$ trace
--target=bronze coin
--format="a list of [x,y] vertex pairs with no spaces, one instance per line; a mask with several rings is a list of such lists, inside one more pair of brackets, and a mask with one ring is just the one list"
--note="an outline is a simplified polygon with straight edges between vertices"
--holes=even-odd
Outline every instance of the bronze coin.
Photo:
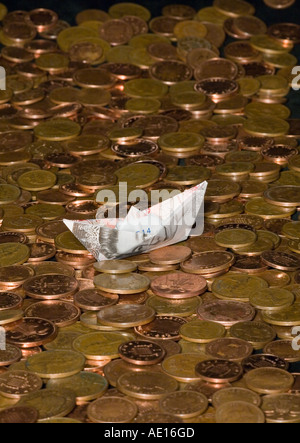
[[75,305],[81,309],[88,311],[98,311],[105,307],[112,306],[118,303],[119,299],[119,295],[115,294],[104,293],[99,290],[95,289],[87,289],[77,293],[74,297],[74,301]]
[[82,270],[84,269],[95,262],[95,261],[94,257],[68,253],[62,252],[64,251],[60,251],[56,254],[56,258],[57,262],[61,263],[61,264],[70,266],[77,270]]
[[163,347],[153,342],[145,341],[138,341],[138,340],[122,344],[119,348],[120,357],[125,361],[131,364],[142,366],[148,366],[155,365],[161,362],[165,358],[166,353]]
[[262,253],[262,260],[266,265],[279,270],[288,272],[292,272],[297,271],[300,267],[300,259],[294,255],[288,254],[284,252],[269,251]]
[[20,295],[12,293],[13,292],[0,292],[0,311],[11,310],[20,309],[23,303],[23,299]]
[[121,144],[115,143],[111,148],[114,153],[121,157],[132,158],[146,156],[156,154],[159,148],[157,144],[149,140],[138,139],[133,142],[126,144]]
[[7,331],[6,336],[7,342],[13,345],[23,348],[33,348],[37,346],[41,346],[51,342],[56,338],[58,332],[56,326],[52,323],[46,320],[38,318],[23,318],[20,324],[16,325],[12,330]]
[[34,275],[34,271],[26,266],[9,266],[0,268],[0,287],[4,288],[7,290],[17,288],[21,286],[31,277]]
[[182,318],[178,317],[166,316],[158,316],[155,320],[148,324],[144,326],[139,326],[135,328],[135,331],[138,335],[148,339],[154,339],[171,340],[178,341],[181,337],[179,332],[182,325],[188,322]]
[[176,84],[181,81],[188,81],[192,78],[193,72],[191,68],[187,65],[181,62],[173,60],[174,61],[162,61],[155,64],[150,68],[150,74],[152,78],[170,86]]
[[151,252],[149,256],[152,263],[162,265],[167,265],[178,264],[183,262],[187,260],[191,257],[192,252],[189,248],[182,246],[171,246],[159,249]]
[[55,238],[60,234],[64,232],[68,231],[68,229],[65,224],[64,225],[63,221],[56,220],[52,221],[50,221],[45,223],[41,225],[36,229],[36,233],[39,239],[44,242],[49,243],[55,243]]
[[58,20],[58,16],[54,11],[47,9],[39,8],[29,12],[28,16],[25,17],[25,20],[33,26],[39,31],[37,32],[44,32],[49,30],[57,24]]
[[33,277],[27,280],[23,286],[24,291],[29,297],[40,300],[54,300],[71,295],[75,294],[78,288],[78,283],[75,278],[57,274],[51,274],[49,275],[42,275]]
[[34,303],[25,310],[25,315],[28,317],[36,317],[44,319],[49,321],[59,327],[64,327],[69,326],[75,323],[79,320],[81,313],[80,309],[73,304],[62,301],[44,301],[42,302]]
[[220,100],[231,97],[237,93],[239,88],[238,84],[234,81],[220,78],[211,78],[209,79],[203,80],[196,84],[195,87],[196,92],[199,92],[203,93],[209,97],[214,101],[218,102]]
[[254,355],[250,356],[244,360],[243,359],[242,366],[245,372],[247,373],[255,369],[261,368],[268,367],[278,368],[284,370],[288,370],[289,364],[283,359],[274,355],[262,354],[257,354],[259,355]]
[[202,320],[207,321],[211,321],[215,322],[220,323],[226,327],[230,327],[237,323],[248,321],[252,321],[255,316],[255,309],[248,304],[239,302],[231,301],[224,301],[218,300],[210,303],[201,305],[198,309],[198,315]]
[[164,298],[173,299],[184,299],[189,298],[203,294],[207,288],[207,284],[205,279],[199,276],[193,275],[189,275],[182,273],[175,273],[159,277],[152,281],[151,286],[152,291],[157,295]]
[[196,367],[196,373],[201,379],[210,383],[219,384],[230,383],[239,380],[243,374],[243,370],[240,364],[226,360],[216,359],[212,359],[199,363]]
[[33,424],[37,422],[39,417],[38,410],[33,407],[25,406],[15,406],[10,408],[5,409],[0,412],[0,423],[11,424]]
[[233,267],[232,268],[233,271],[237,271],[249,274],[254,274],[261,273],[268,270],[268,266],[264,265],[261,260],[260,257],[249,257],[237,256],[236,261]]
[[124,295],[120,294],[119,297],[119,305],[128,305],[132,304],[133,305],[139,304],[143,305],[146,301],[148,297],[148,293],[146,292],[145,292],[138,294]]
[[0,369],[4,366],[9,366],[17,362],[22,359],[22,354],[21,350],[17,347],[9,344],[6,345],[6,350],[0,350]]
[[106,41],[112,46],[124,45],[128,43],[134,35],[133,30],[130,24],[126,23],[124,20],[114,19],[115,20],[110,20],[104,23],[101,27],[99,31],[100,37]]

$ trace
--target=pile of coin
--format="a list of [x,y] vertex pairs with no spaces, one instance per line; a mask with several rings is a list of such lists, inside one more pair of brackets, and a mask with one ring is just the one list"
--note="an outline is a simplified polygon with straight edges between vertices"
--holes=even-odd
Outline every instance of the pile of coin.
[[[269,27],[255,15],[255,8],[244,0],[214,0],[213,4],[197,12],[192,6],[166,5],[160,17],[152,18],[150,11],[135,3],[114,4],[107,12],[96,9],[83,11],[76,16],[77,27],[63,21],[51,9],[7,12],[5,5],[0,5],[1,66],[5,67],[7,88],[0,91],[0,325],[5,331],[6,350],[0,350],[0,422],[53,423],[240,423],[300,423],[299,375],[293,364],[300,360],[292,329],[300,325],[300,191],[300,119],[292,118],[287,99],[293,82],[292,68],[298,63],[291,50],[300,42],[300,25],[282,22]],[[126,211],[137,203],[128,197],[133,189],[181,192],[206,180],[208,185],[205,201],[205,226],[203,235],[189,238],[186,242],[130,258],[99,263],[68,229],[62,220],[107,218],[111,205],[97,193],[105,189],[115,193],[118,215],[124,207],[118,183],[127,182]],[[292,5],[295,0],[264,0],[267,6],[281,10]]]

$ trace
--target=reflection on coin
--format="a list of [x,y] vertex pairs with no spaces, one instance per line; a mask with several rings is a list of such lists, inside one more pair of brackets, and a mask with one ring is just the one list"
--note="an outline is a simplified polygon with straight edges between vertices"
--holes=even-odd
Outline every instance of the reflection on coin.
[[241,401],[236,401],[232,402],[226,403],[217,409],[216,418],[217,423],[227,424],[232,423],[244,423],[261,424],[265,423],[265,417],[263,412],[257,406]]

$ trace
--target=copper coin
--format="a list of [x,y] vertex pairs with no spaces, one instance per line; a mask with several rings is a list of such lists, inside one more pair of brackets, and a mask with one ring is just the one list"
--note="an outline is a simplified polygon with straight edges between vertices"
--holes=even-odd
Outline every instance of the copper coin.
[[119,305],[134,305],[139,304],[143,305],[146,301],[148,297],[148,293],[146,292],[145,292],[138,294],[124,295],[120,294],[119,297]]
[[161,362],[164,358],[166,354],[165,350],[159,345],[153,342],[143,341],[138,341],[138,340],[122,344],[119,348],[119,353],[121,358],[128,363],[140,366],[148,366],[155,365]]
[[84,269],[95,262],[95,261],[94,257],[80,255],[76,254],[66,253],[62,251],[60,251],[56,254],[56,258],[57,262],[70,266],[77,270],[81,270]]
[[268,266],[264,265],[261,260],[260,257],[248,257],[238,256],[234,265],[232,268],[232,270],[241,272],[249,274],[255,274],[264,272],[268,270]]
[[234,138],[235,138],[237,132],[235,128],[231,126],[224,126],[226,127],[220,126],[212,126],[214,127],[209,127],[202,130],[201,132],[208,142],[213,143],[218,143],[227,142]]
[[30,24],[28,24],[24,22],[22,23],[12,22],[5,25],[4,26],[3,31],[6,37],[7,37],[15,43],[18,44],[22,43],[25,44],[25,43],[34,39],[37,33],[35,28]]
[[224,163],[224,160],[216,156],[210,155],[199,154],[192,157],[187,160],[187,165],[192,165],[203,166],[211,169],[215,169],[215,167]]
[[123,144],[115,143],[111,148],[113,152],[119,156],[127,158],[127,157],[132,158],[151,155],[157,153],[159,149],[157,144],[149,140],[139,139],[131,143],[127,144]]
[[0,244],[5,243],[19,243],[26,244],[28,241],[28,239],[26,235],[21,233],[9,232],[1,232],[0,235]]
[[237,362],[240,362],[244,359],[250,356],[254,351],[252,345],[247,342],[243,340],[232,338],[225,338],[216,340],[206,345],[205,352],[213,358],[219,358]]
[[259,137],[250,136],[246,137],[242,137],[239,141],[239,146],[243,149],[249,150],[252,151],[262,151],[263,149],[267,149],[274,145],[274,139],[266,137]]
[[23,286],[25,293],[30,297],[35,299],[46,300],[53,300],[70,295],[72,295],[76,292],[78,287],[78,283],[75,278],[57,274],[51,274],[49,275],[42,275],[33,277],[27,280]]
[[40,243],[37,243],[30,245],[30,257],[27,262],[38,262],[45,261],[54,257],[56,253],[56,250],[54,246],[49,244]]
[[23,298],[17,294],[11,293],[13,292],[0,292],[0,311],[11,310],[19,309],[22,306],[23,302]]
[[57,46],[56,42],[49,40],[45,40],[39,39],[41,40],[34,40],[28,43],[26,43],[25,47],[26,51],[36,57],[36,56],[48,53],[52,53],[56,51],[57,50]]
[[165,61],[176,60],[178,57],[176,48],[167,43],[155,43],[148,46],[147,50],[150,55],[156,60],[161,61]]
[[265,159],[278,164],[285,164],[292,158],[298,154],[298,150],[295,148],[290,147],[285,145],[275,145],[273,146],[262,150],[262,154]]
[[226,360],[211,359],[200,363],[196,366],[196,373],[201,379],[210,383],[219,384],[230,383],[236,381],[242,377],[243,370],[240,364]]
[[45,158],[46,162],[50,164],[51,166],[61,168],[66,168],[66,169],[71,167],[79,161],[78,157],[73,156],[69,154],[50,154]]
[[5,409],[0,412],[0,423],[9,424],[33,424],[37,422],[39,417],[38,410],[33,407],[25,406],[15,406],[10,408]]
[[64,194],[71,197],[78,197],[85,198],[93,196],[94,192],[95,191],[83,191],[83,190],[79,188],[78,184],[74,183],[67,183],[69,184],[64,184],[60,186],[60,191]]
[[134,37],[135,36],[142,34],[147,34],[149,29],[147,22],[141,18],[136,16],[130,15],[129,15],[122,17],[123,22],[124,21],[131,26],[133,33]]
[[203,80],[196,84],[195,87],[196,92],[200,92],[203,93],[209,97],[214,101],[218,101],[229,97],[236,94],[239,88],[238,84],[234,81],[221,78],[212,78],[205,80]]
[[235,257],[232,253],[219,251],[212,251],[210,252],[206,252],[195,255],[190,259],[185,262],[181,265],[183,271],[188,273],[195,274],[206,274],[218,272],[227,269],[231,267],[235,261]]
[[107,89],[111,87],[115,83],[115,79],[110,73],[103,69],[98,69],[86,68],[84,69],[80,69],[75,72],[73,78],[75,84],[81,87],[86,88],[96,88]]
[[157,295],[164,298],[173,299],[184,299],[189,298],[203,294],[207,288],[207,284],[205,279],[199,276],[193,275],[189,275],[182,273],[175,273],[159,277],[152,281],[151,286],[152,291]]
[[283,359],[274,355],[262,354],[257,354],[259,355],[254,355],[250,356],[244,360],[243,359],[242,365],[245,373],[246,372],[247,373],[255,369],[269,367],[278,368],[284,370],[288,370],[289,364]]
[[159,249],[154,251],[150,253],[149,257],[151,262],[155,264],[164,265],[178,264],[183,262],[187,260],[191,257],[192,252],[189,248],[182,246],[170,246],[168,247]]
[[140,77],[142,73],[142,70],[137,66],[127,63],[129,64],[119,63],[108,63],[102,66],[102,68],[107,70],[114,76],[119,80],[123,81],[128,80],[132,80]]
[[174,120],[178,121],[178,122],[182,121],[186,121],[192,119],[192,114],[190,111],[179,109],[172,109],[164,111],[161,114],[164,116],[170,117]]
[[154,115],[152,116],[140,116],[129,118],[123,123],[123,127],[130,127],[142,129],[144,132],[143,136],[146,138],[156,139],[163,135],[169,133],[178,131],[178,123],[175,119],[168,116]]
[[26,147],[32,142],[32,134],[30,133],[25,132],[21,131],[10,131],[4,133],[0,135],[0,153],[4,153],[22,151]]
[[22,348],[31,348],[49,343],[55,339],[58,333],[57,329],[55,325],[49,321],[39,318],[23,318],[21,323],[11,330],[6,333],[7,342]]
[[122,20],[114,19],[115,20],[110,20],[104,23],[101,27],[99,33],[101,38],[105,40],[112,46],[124,45],[129,42],[134,35],[131,25]]
[[188,5],[174,4],[170,4],[172,5],[165,6],[162,11],[162,14],[165,16],[176,18],[180,20],[187,20],[192,19],[194,18],[196,14],[196,10],[192,7]]
[[180,327],[188,322],[182,318],[178,317],[166,316],[158,316],[155,320],[148,324],[144,326],[139,326],[135,328],[135,332],[140,336],[144,337],[148,339],[154,339],[171,340],[178,341],[180,338]]
[[187,246],[191,248],[194,253],[197,254],[204,252],[215,251],[225,251],[225,248],[221,247],[218,246],[215,242],[214,238],[212,237],[201,236],[199,237],[195,237],[190,239],[186,242]]
[[81,309],[88,311],[98,311],[105,307],[112,306],[118,303],[119,299],[119,295],[115,294],[104,293],[99,290],[95,289],[87,289],[77,293],[74,297],[74,301],[75,305]]
[[288,254],[284,252],[267,251],[262,254],[262,261],[267,265],[275,269],[288,272],[292,272],[297,271],[300,267],[300,259],[294,255]]
[[251,305],[244,303],[232,301],[223,301],[219,300],[202,305],[198,308],[198,315],[202,320],[207,321],[211,321],[215,322],[220,323],[226,327],[230,327],[240,322],[248,321],[252,321],[255,316],[255,309]]
[[269,27],[268,32],[269,35],[284,45],[296,44],[300,43],[300,27],[298,24],[288,23],[279,23],[273,25]]
[[41,203],[50,204],[61,205],[63,206],[69,203],[74,199],[73,197],[69,197],[64,194],[60,191],[51,189],[52,190],[47,190],[38,192],[37,195],[37,201]]
[[260,58],[260,52],[253,48],[253,47],[250,43],[242,41],[238,41],[238,42],[231,43],[225,47],[225,57],[236,62],[241,63],[246,63],[259,60]]
[[255,78],[264,75],[274,75],[277,69],[273,67],[266,63],[257,61],[252,61],[254,62],[243,63],[243,67],[245,71],[246,76],[250,76]]
[[54,220],[55,221],[50,221],[45,223],[41,225],[36,229],[36,233],[39,239],[44,242],[49,243],[53,243],[54,245],[55,238],[60,234],[64,232],[68,231],[68,229],[64,223],[62,221]]
[[212,384],[201,380],[201,381],[196,382],[187,384],[184,390],[198,392],[206,396],[210,403],[211,401],[212,403],[212,398],[215,393],[221,390],[226,389],[231,387],[231,384]]
[[30,12],[29,13],[27,17],[26,15],[26,21],[35,27],[38,31],[39,32],[44,32],[49,30],[56,25],[56,24],[58,20],[58,16],[54,11],[47,9],[39,8],[41,9],[36,9]]
[[281,236],[283,235],[283,234],[282,230],[285,224],[292,222],[290,221],[292,220],[288,219],[283,218],[285,219],[266,220],[265,220],[264,224],[264,228],[269,231]]
[[0,287],[3,287],[7,289],[12,288],[17,288],[26,282],[26,280],[33,276],[34,272],[29,267],[25,266],[19,266],[15,265],[13,266],[9,266],[0,268]]
[[34,303],[25,310],[25,315],[28,317],[36,317],[44,319],[49,321],[59,327],[64,327],[69,326],[75,323],[79,320],[81,313],[80,309],[73,304],[62,301],[44,301],[42,302]]
[[238,70],[237,65],[229,60],[224,59],[220,58],[216,58],[203,62],[200,67],[197,68],[194,75],[197,81],[202,81],[206,79],[209,79],[213,77],[222,79],[221,78],[229,80],[235,80],[238,74]]
[[6,350],[0,350],[0,369],[4,366],[9,366],[17,362],[22,359],[22,354],[21,350],[17,347],[9,344],[6,345]]
[[91,200],[85,200],[83,201],[78,201],[69,203],[66,207],[67,212],[72,213],[70,214],[75,214],[80,218],[86,215],[91,216],[92,219],[96,214],[96,213],[99,208],[99,204]]

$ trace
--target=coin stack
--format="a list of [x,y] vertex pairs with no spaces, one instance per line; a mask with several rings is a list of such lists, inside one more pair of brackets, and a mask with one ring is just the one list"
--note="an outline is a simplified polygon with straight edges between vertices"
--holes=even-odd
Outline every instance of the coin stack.
[[[107,12],[97,9],[81,11],[76,17],[76,27],[60,19],[56,12],[46,9],[10,12],[0,3],[1,66],[5,68],[7,89],[0,91],[0,324],[0,423],[300,423],[300,376],[294,363],[300,363],[300,353],[293,329],[300,326],[300,154],[299,150],[300,118],[291,118],[288,97],[295,76],[291,72],[298,62],[292,51],[300,41],[300,25],[279,22],[269,27],[255,15],[254,6],[243,0],[215,0],[199,11],[188,5],[167,5],[159,17],[152,17],[149,10],[136,3],[114,4]],[[204,233],[179,244],[122,260],[96,261],[91,250],[87,250],[68,229],[63,221],[107,218],[113,205],[118,216],[136,204],[129,195],[137,189],[181,192],[207,180]],[[266,6],[280,11],[293,5],[296,0],[264,0]],[[112,191],[117,198],[113,204],[101,196],[100,190]],[[119,186],[122,181],[128,185],[125,201]]]

